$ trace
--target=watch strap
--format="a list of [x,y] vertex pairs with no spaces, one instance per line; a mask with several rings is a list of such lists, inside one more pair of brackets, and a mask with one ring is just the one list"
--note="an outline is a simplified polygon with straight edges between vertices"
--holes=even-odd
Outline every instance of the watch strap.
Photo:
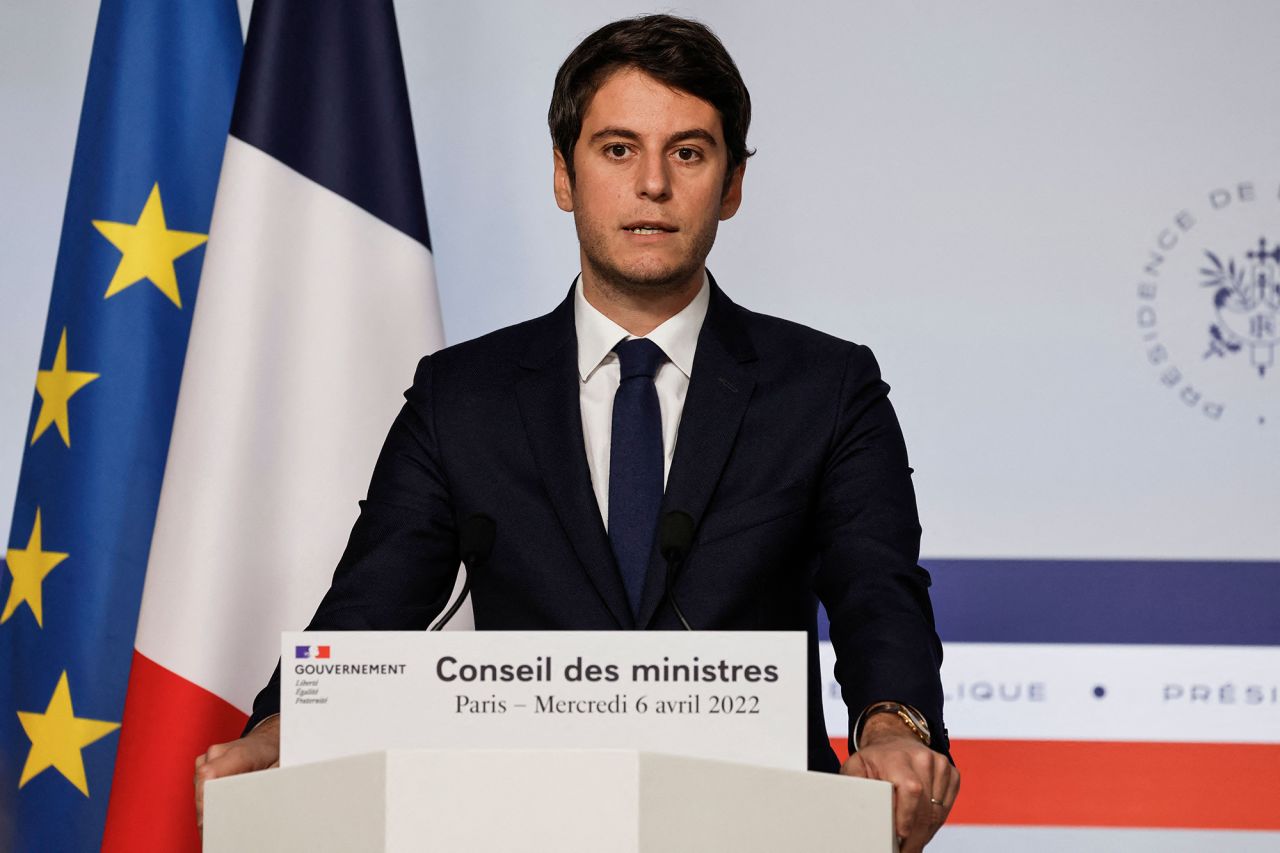
[[867,706],[858,717],[853,728],[853,741],[851,745],[851,752],[856,752],[861,738],[862,730],[870,717],[884,713],[891,713],[899,717],[912,733],[926,746],[931,745],[931,733],[927,722],[923,715],[912,706],[893,701],[880,701]]

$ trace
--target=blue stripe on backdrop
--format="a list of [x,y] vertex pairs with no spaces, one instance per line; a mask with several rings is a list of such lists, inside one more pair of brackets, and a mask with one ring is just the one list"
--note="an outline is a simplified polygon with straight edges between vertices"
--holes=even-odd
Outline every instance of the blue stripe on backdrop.
[[403,176],[420,174],[401,57],[393,5],[389,0],[365,1],[358,16],[345,13],[348,0],[312,0],[308,2],[254,2],[244,60],[242,89],[238,94],[230,133],[362,208],[430,248],[424,197],[419,186],[405,186]]
[[[946,642],[1067,643],[1201,645],[1280,645],[1280,561],[1002,560],[932,559],[922,562],[934,578],[931,594],[940,636]],[[826,640],[828,627],[825,613],[820,614],[820,636]]]

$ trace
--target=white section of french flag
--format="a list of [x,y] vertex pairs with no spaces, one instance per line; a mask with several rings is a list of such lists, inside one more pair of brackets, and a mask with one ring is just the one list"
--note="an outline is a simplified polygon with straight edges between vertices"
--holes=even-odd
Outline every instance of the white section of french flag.
[[150,555],[104,849],[193,849],[198,845],[191,791],[194,758],[210,744],[235,738],[278,656],[280,631],[304,627],[323,594],[342,551],[382,442],[420,358],[442,346],[443,336],[430,252],[426,246],[259,150],[232,136],[226,151]]
[[246,711],[274,665],[281,630],[303,627],[323,594],[341,554],[379,450],[421,356],[441,346],[442,334],[429,251],[419,242],[234,137],[228,145],[155,530],[136,644],[139,653]]

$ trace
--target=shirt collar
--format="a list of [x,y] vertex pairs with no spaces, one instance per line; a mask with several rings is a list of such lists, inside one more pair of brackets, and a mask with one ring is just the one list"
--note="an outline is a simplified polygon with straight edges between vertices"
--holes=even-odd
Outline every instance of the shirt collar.
[[[578,364],[580,379],[584,382],[611,355],[613,347],[620,341],[634,337],[590,304],[585,297],[580,275],[574,285],[574,312],[578,349]],[[667,357],[687,378],[691,378],[698,337],[708,309],[710,294],[708,279],[704,270],[703,281],[698,293],[685,308],[665,321],[645,336],[659,346]]]

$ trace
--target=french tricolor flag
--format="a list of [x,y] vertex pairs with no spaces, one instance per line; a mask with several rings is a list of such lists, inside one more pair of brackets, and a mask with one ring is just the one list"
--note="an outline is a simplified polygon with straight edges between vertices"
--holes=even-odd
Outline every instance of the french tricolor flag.
[[[220,179],[148,565],[103,850],[198,851],[192,787],[193,761],[210,744],[238,737],[255,695],[273,671],[282,630],[303,627],[328,585],[382,442],[420,357],[443,345],[425,208],[392,0],[257,0],[253,7],[238,92]],[[314,647],[312,657],[328,657],[328,647]]]
[[326,645],[318,646],[295,646],[295,659],[330,659],[330,646]]

